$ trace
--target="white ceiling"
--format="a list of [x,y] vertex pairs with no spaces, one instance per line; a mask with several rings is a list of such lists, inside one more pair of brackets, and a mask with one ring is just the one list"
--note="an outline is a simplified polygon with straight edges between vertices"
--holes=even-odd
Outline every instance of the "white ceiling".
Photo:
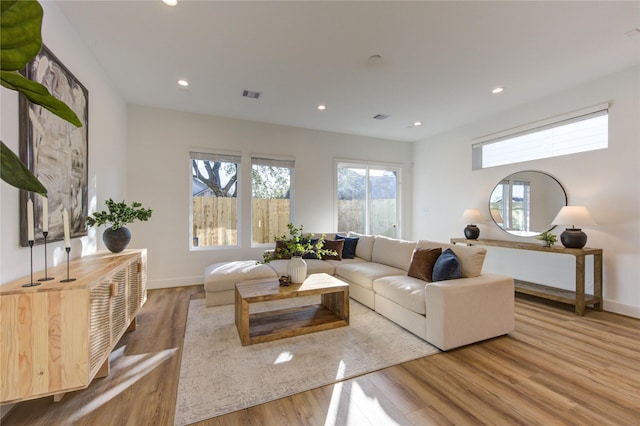
[[[353,1],[311,2],[180,1],[176,7],[168,7],[159,0],[138,1],[57,1],[62,11],[128,103],[402,141],[419,140],[536,99],[546,95],[640,63],[640,30],[640,1],[533,2],[447,2]],[[263,92],[259,101],[240,97],[243,88]],[[175,82],[181,78],[191,81],[188,89],[179,88]],[[491,88],[504,85],[505,91],[499,95],[490,95]],[[371,118],[378,113],[391,115],[382,122]],[[323,113],[315,109],[320,102],[328,106]],[[382,55],[378,62],[368,61],[370,55]],[[419,127],[411,126],[416,119],[424,124]]]

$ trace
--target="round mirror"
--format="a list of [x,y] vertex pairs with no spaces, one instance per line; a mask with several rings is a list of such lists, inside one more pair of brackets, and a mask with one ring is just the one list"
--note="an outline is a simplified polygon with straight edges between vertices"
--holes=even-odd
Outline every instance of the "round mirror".
[[496,224],[505,231],[513,235],[527,237],[534,237],[554,227],[551,223],[561,208],[567,205],[566,193],[560,183],[554,178],[546,173],[535,171],[521,171],[508,176],[499,182],[492,191],[489,202],[490,215]]

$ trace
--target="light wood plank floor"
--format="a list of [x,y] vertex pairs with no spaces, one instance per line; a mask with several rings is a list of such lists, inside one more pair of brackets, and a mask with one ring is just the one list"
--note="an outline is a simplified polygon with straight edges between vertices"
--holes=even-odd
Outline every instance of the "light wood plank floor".
[[[496,425],[640,425],[640,320],[602,312],[588,311],[584,317],[574,316],[571,308],[519,295],[516,300],[516,330],[509,335],[410,362],[202,422],[197,425],[470,425],[485,424]],[[87,390],[70,393],[58,404],[47,398],[22,403],[2,422],[3,426],[26,425],[171,425],[173,421],[182,346],[189,299],[202,297],[202,286],[150,290],[147,303],[139,316],[137,330],[125,335],[112,355],[112,371],[107,378],[94,380]]]

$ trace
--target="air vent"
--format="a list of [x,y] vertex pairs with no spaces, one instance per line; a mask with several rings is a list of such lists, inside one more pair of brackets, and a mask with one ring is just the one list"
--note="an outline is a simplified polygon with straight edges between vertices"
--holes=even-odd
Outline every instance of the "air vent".
[[389,115],[383,114],[378,114],[374,116],[373,119],[380,120],[384,120],[390,117]]
[[253,99],[257,99],[261,96],[261,92],[254,91],[248,90],[243,90],[242,95],[244,97],[250,98]]

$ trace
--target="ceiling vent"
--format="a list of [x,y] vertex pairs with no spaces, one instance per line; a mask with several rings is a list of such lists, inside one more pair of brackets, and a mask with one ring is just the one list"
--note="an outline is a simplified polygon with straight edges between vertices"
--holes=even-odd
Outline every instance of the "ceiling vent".
[[242,95],[244,97],[250,98],[253,99],[259,99],[260,95],[261,97],[261,92],[254,91],[248,90],[243,90]]
[[378,114],[374,116],[373,115],[373,119],[380,120],[384,120],[390,117],[389,115],[383,114]]

